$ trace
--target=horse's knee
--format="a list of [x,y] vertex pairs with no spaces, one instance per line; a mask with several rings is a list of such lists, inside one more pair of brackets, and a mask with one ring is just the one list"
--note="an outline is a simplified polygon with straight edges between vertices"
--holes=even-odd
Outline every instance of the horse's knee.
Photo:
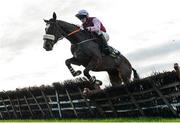
[[68,58],[65,62],[65,63],[67,66],[70,65],[70,60]]

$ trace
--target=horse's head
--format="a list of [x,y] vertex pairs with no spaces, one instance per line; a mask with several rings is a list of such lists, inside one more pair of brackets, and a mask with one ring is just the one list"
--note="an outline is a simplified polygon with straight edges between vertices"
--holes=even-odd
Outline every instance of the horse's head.
[[63,36],[62,33],[58,28],[57,22],[56,20],[57,16],[56,18],[56,14],[54,11],[53,16],[54,17],[48,20],[44,20],[45,24],[46,22],[45,35],[43,37],[44,42],[43,47],[45,49],[47,50],[45,51],[50,51],[52,50],[54,45],[58,40],[58,39],[62,39]]

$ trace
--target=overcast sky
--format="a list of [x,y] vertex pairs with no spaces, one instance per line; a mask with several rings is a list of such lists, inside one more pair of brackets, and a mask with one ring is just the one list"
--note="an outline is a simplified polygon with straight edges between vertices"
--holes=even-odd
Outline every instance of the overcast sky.
[[[103,22],[110,36],[109,45],[113,46],[129,59],[133,67],[136,68],[141,77],[145,77],[150,75],[154,72],[168,71],[173,69],[173,63],[177,61],[180,65],[180,13],[179,0],[118,0],[114,1],[110,0],[2,0],[0,6],[0,18],[1,16],[0,26],[0,90],[8,90],[25,87],[52,84],[52,82],[62,81],[73,78],[69,71],[66,67],[64,63],[66,59],[71,57],[70,44],[66,39],[59,41],[54,47],[53,51],[48,52],[43,49],[43,41],[42,37],[44,33],[45,24],[42,20],[51,18],[54,11],[57,13],[57,18],[63,20],[76,24],[80,24],[80,22],[74,15],[81,9],[85,9],[90,12],[90,16],[96,16]],[[100,73],[90,73],[96,75],[98,79],[104,81],[104,85],[109,85],[107,74],[104,72]],[[76,70],[80,68],[82,71],[83,67],[73,66]]]

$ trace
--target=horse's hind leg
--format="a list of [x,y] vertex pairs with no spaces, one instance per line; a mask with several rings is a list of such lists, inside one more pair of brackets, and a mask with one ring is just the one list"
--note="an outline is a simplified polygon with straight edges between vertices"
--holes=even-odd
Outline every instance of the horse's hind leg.
[[130,67],[128,67],[125,69],[124,67],[123,72],[120,68],[118,74],[120,79],[121,79],[122,82],[123,80],[124,84],[126,84],[130,82],[131,74],[132,73]]
[[120,78],[123,83],[124,81],[124,84],[128,84],[130,81],[130,76],[126,75],[123,75],[123,74],[119,72],[119,78]]
[[112,85],[112,86],[116,86],[122,84],[122,81],[120,77],[119,79],[119,72],[116,70],[112,71],[108,71],[109,78]]
[[82,65],[73,57],[71,58],[66,60],[65,63],[68,68],[73,76],[77,76],[81,74],[81,71],[80,70],[76,71],[72,68],[71,64],[80,65],[78,66]]

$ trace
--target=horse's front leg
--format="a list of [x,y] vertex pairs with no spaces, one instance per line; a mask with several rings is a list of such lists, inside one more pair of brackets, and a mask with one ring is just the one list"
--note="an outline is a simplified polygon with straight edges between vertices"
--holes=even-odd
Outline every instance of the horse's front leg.
[[96,79],[95,77],[90,75],[89,72],[91,70],[96,70],[99,65],[101,65],[102,61],[101,58],[95,58],[95,57],[92,59],[91,60],[84,70],[84,72],[83,70],[85,76],[89,79],[90,83],[92,84],[93,90],[91,90],[88,88],[84,88],[83,94],[86,96],[91,96],[89,95],[95,94],[103,90],[99,87],[103,84],[102,83],[100,80],[96,80]]
[[96,80],[97,81],[95,77],[91,76],[89,73],[90,70],[96,70],[96,69],[100,64],[101,66],[102,60],[100,56],[100,58],[96,57],[93,57],[86,67],[83,72],[84,74],[89,80],[93,85],[96,84]]
[[77,65],[80,66],[81,64],[73,57],[71,58],[66,60],[65,63],[68,68],[73,76],[76,77],[74,76],[78,76],[82,73],[81,72],[80,70],[76,71],[72,68],[71,64]]

